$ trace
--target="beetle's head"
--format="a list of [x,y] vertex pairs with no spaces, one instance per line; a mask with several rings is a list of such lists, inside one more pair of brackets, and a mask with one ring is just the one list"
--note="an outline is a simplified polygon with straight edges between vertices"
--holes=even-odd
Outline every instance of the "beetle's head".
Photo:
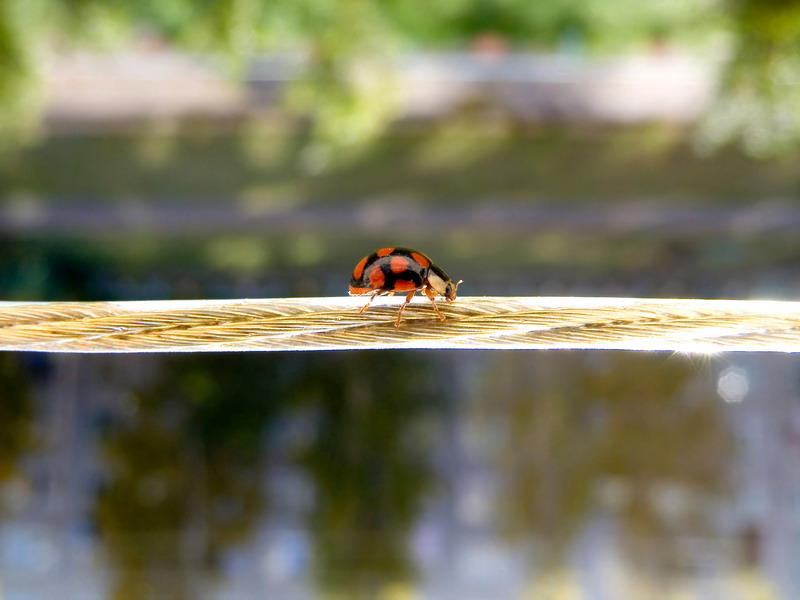
[[459,280],[458,282],[454,283],[452,281],[448,281],[445,286],[445,289],[443,295],[447,301],[451,302],[456,299],[458,285],[463,281]]
[[445,299],[452,302],[456,298],[457,288],[461,281],[453,283],[444,271],[435,265],[431,265],[427,280],[430,288],[435,294],[446,297]]

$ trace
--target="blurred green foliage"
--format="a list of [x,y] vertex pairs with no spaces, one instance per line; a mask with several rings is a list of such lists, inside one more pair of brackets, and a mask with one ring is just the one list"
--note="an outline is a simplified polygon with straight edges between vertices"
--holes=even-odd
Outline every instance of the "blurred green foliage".
[[800,135],[800,0],[731,0],[733,24],[733,55],[728,69],[721,83],[721,92],[715,107],[709,112],[701,129],[698,141],[701,148],[713,148],[724,142],[740,141],[748,153],[758,156],[783,154],[796,148]]
[[760,153],[791,146],[800,135],[796,81],[800,69],[796,53],[800,31],[799,2],[770,0],[659,0],[651,2],[632,0],[550,0],[542,3],[525,0],[443,0],[423,7],[413,0],[287,0],[264,2],[257,0],[1,0],[0,13],[0,129],[7,144],[35,131],[41,104],[41,75],[46,54],[73,48],[104,48],[124,46],[137,36],[147,35],[193,52],[214,53],[227,63],[232,75],[241,74],[247,60],[258,52],[288,52],[304,56],[308,75],[289,88],[285,99],[294,112],[314,118],[306,162],[312,171],[328,165],[335,150],[355,147],[374,137],[388,123],[396,110],[390,75],[392,60],[398,51],[431,48],[466,48],[488,33],[514,49],[559,50],[575,53],[629,50],[667,42],[689,43],[707,48],[727,36],[734,49],[717,108],[711,114],[700,139],[705,149],[732,140],[743,140],[747,149]]
[[[269,128],[254,132],[247,126],[238,131],[210,131],[188,125],[176,131],[95,134],[90,133],[48,137],[44,144],[18,152],[0,163],[0,195],[23,209],[54,203],[75,206],[118,204],[158,205],[166,201],[213,204],[223,199],[258,214],[260,210],[290,210],[299,206],[357,204],[370,200],[398,198],[421,205],[458,207],[494,198],[526,203],[609,203],[628,200],[662,202],[675,198],[699,204],[746,204],[755,198],[793,196],[800,188],[800,171],[795,167],[800,153],[793,151],[783,160],[755,160],[732,147],[709,157],[696,157],[685,140],[683,129],[653,126],[621,129],[551,128],[515,130],[512,122],[481,127],[456,117],[420,131],[388,131],[357,159],[309,178],[298,164],[299,145],[293,133]],[[167,147],[156,162],[151,155],[160,146]]]
[[38,87],[39,67],[36,58],[41,35],[37,24],[41,15],[38,10],[41,3],[36,0],[29,2],[22,0],[1,0],[0,5],[0,141],[0,148],[10,141],[18,140],[20,136],[29,136],[33,134],[38,123],[41,100]]
[[[334,295],[345,293],[348,274],[364,252],[394,240],[424,249],[453,275],[465,280],[464,294],[546,294],[570,292],[570,285],[588,286],[596,293],[713,297],[796,297],[800,251],[791,228],[732,229],[723,223],[718,231],[675,226],[655,236],[649,231],[518,228],[512,237],[504,226],[458,225],[458,215],[496,205],[624,212],[632,205],[659,210],[701,209],[723,216],[734,207],[740,211],[755,200],[770,199],[775,210],[791,207],[800,187],[796,151],[784,159],[756,160],[731,147],[708,157],[695,157],[680,132],[670,128],[529,130],[510,134],[453,120],[424,131],[393,131],[377,140],[361,157],[308,178],[296,164],[297,145],[290,132],[182,129],[177,132],[55,136],[0,163],[0,194],[7,202],[0,210],[20,217],[21,229],[0,239],[0,297],[21,300],[82,300]],[[200,230],[171,231],[158,224],[159,209],[200,211],[217,206]],[[312,222],[300,230],[268,225],[272,217],[333,209],[343,217],[334,224]],[[452,225],[408,227],[401,232],[391,225],[398,208],[455,217]],[[46,216],[51,209],[89,218],[87,229],[63,228],[57,212],[41,225],[25,230],[26,219]],[[147,153],[162,143],[175,150],[155,163]],[[375,215],[378,227],[347,226]],[[115,215],[113,224],[101,220],[104,209]],[[260,219],[254,227],[240,228],[251,217]]]

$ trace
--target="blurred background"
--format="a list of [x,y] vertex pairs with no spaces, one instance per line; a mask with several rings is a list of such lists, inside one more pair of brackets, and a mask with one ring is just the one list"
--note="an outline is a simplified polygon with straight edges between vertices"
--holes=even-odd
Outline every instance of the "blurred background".
[[[796,299],[800,286],[800,2],[793,0],[441,0],[423,5],[413,0],[3,0],[0,4],[0,299],[19,301],[344,296],[354,263],[379,246],[409,245],[429,254],[461,285],[461,294]],[[279,599],[794,600],[800,593],[800,364],[791,354],[733,354],[699,357],[657,352],[364,352],[95,356],[0,353],[0,600],[220,600]]]

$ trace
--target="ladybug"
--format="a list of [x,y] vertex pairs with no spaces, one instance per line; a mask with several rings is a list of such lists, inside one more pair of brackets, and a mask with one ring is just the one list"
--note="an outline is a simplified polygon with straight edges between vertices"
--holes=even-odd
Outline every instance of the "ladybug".
[[371,294],[369,302],[361,309],[360,314],[366,310],[377,296],[385,294],[392,295],[396,292],[408,292],[405,301],[400,308],[395,325],[399,327],[402,313],[417,291],[421,291],[431,300],[434,310],[441,320],[445,320],[445,316],[439,311],[435,301],[435,296],[442,296],[451,303],[456,297],[457,288],[461,281],[454,284],[446,273],[431,261],[429,257],[422,253],[408,248],[394,247],[380,248],[365,257],[357,264],[353,272],[349,290],[349,295],[362,295]]

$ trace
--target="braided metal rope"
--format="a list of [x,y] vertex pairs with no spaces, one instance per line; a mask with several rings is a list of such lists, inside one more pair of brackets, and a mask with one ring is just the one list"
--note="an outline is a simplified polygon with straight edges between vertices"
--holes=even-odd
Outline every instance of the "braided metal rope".
[[418,298],[408,306],[399,329],[393,325],[401,299],[380,298],[363,314],[359,314],[364,298],[317,298],[214,301],[178,301],[28,304],[0,303],[0,349],[57,352],[104,352],[246,351],[423,348],[527,349],[580,348],[681,351],[686,352],[753,351],[800,352],[800,302],[607,298],[505,297],[464,297],[451,304],[439,303],[448,320],[439,322],[426,299]]

